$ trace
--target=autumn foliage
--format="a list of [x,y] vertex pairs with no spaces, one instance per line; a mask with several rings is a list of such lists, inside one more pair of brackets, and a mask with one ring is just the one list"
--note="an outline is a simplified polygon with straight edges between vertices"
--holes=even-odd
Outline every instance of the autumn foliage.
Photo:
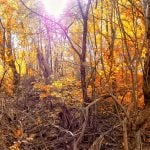
[[[64,12],[57,18],[47,13],[41,0],[0,0],[0,92],[6,97],[13,99],[11,103],[15,104],[14,108],[22,103],[23,107],[29,111],[33,109],[35,112],[35,116],[31,115],[36,127],[47,123],[41,114],[44,110],[47,119],[56,120],[56,122],[51,123],[52,127],[72,136],[71,145],[67,144],[68,148],[76,150],[83,147],[79,145],[86,139],[86,131],[90,136],[91,132],[98,132],[95,126],[88,120],[99,118],[106,112],[115,111],[110,114],[115,114],[119,117],[116,119],[118,123],[112,130],[119,127],[122,133],[122,147],[125,150],[131,149],[139,142],[134,142],[130,139],[128,131],[129,121],[131,125],[135,120],[136,113],[140,110],[144,108],[143,83],[144,65],[144,60],[147,55],[146,51],[148,47],[145,33],[147,29],[146,24],[145,7],[141,0],[73,0],[68,2]],[[11,131],[12,141],[7,147],[12,150],[20,150],[22,145],[27,145],[32,149],[30,145],[36,138],[36,133],[26,133],[27,129],[23,129],[22,121],[20,120],[17,127]],[[95,141],[100,134],[93,136],[86,146],[92,150]],[[97,145],[106,144],[105,140],[105,132]],[[35,105],[38,98],[37,105],[38,109],[32,107]],[[2,109],[6,105],[2,101]],[[57,126],[57,120],[61,123]],[[27,121],[24,125],[27,126]],[[75,113],[74,107],[77,111]],[[74,126],[71,124],[75,122]],[[113,121],[111,120],[110,126]],[[98,122],[98,120],[92,122]]]

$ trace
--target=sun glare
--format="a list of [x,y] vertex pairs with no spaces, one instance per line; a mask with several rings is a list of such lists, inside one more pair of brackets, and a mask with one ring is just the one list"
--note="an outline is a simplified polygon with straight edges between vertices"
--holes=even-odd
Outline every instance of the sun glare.
[[67,0],[44,0],[41,2],[43,2],[45,9],[47,12],[49,14],[55,17],[56,18],[60,16],[63,12],[67,4]]

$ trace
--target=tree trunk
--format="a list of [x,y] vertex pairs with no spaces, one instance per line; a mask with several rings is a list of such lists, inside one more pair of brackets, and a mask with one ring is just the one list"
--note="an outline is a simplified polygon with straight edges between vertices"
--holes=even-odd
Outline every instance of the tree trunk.
[[53,63],[52,54],[52,50],[51,37],[50,32],[48,28],[47,24],[45,25],[46,27],[47,34],[48,42],[48,46],[46,56],[46,60],[49,65],[50,65],[50,70],[52,74],[53,72]]
[[39,64],[40,69],[41,69],[45,80],[45,84],[48,84],[49,83],[49,79],[50,73],[51,75],[50,69],[43,55],[40,51],[38,47],[37,49],[37,56]]
[[84,20],[83,27],[83,35],[82,48],[81,63],[80,69],[81,77],[81,85],[82,83],[81,87],[82,85],[83,99],[85,103],[87,99],[87,91],[86,76],[86,53],[87,49],[86,45],[87,41],[87,29],[88,25],[87,24],[88,20],[87,16],[85,16],[83,22]]
[[87,102],[87,90],[86,77],[86,73],[84,61],[81,60],[80,70],[81,78],[81,83],[83,98],[83,102]]
[[2,22],[0,18],[0,52],[1,58],[4,64],[4,69],[5,67],[6,62],[5,57],[5,52],[6,38],[6,31],[5,27],[4,27]]
[[87,45],[87,41],[88,25],[88,16],[91,3],[91,0],[88,0],[88,1],[85,12],[84,12],[82,7],[81,4],[80,0],[78,0],[78,4],[79,8],[83,21],[83,27],[82,42],[82,52],[80,58],[80,70],[81,78],[81,82],[83,97],[83,102],[87,103],[86,102],[88,101],[87,94],[87,90],[86,75],[86,61]]
[[146,26],[147,42],[147,52],[145,61],[144,66],[143,81],[143,87],[144,101],[147,108],[148,104],[150,107],[150,68],[149,70],[150,66],[150,0],[148,0],[145,7],[146,11],[145,10],[146,14]]
[[18,72],[17,71],[15,64],[15,60],[13,56],[12,46],[11,39],[11,18],[9,18],[7,24],[7,50],[6,54],[7,56],[10,60],[8,63],[8,64],[11,68],[13,74],[13,78],[14,90],[15,91],[20,79],[20,76]]
[[144,1],[144,6],[146,21],[146,27],[147,43],[147,52],[144,65],[143,80],[143,92],[144,96],[145,108],[139,115],[137,118],[135,123],[136,125],[137,130],[138,130],[142,127],[144,126],[144,125],[147,121],[150,115],[150,0]]

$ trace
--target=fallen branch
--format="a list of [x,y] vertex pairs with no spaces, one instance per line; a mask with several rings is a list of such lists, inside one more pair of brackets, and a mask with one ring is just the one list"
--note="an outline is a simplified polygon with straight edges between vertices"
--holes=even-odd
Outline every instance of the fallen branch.
[[61,127],[57,125],[51,123],[50,125],[60,130],[61,131],[71,135],[73,138],[75,136],[72,132]]
[[101,148],[101,146],[105,136],[106,135],[113,130],[121,125],[122,124],[117,124],[119,125],[114,126],[110,129],[99,136],[93,143],[88,150],[100,150]]
[[89,111],[90,107],[91,107],[101,100],[104,99],[108,99],[106,98],[112,97],[108,94],[104,94],[106,95],[103,95],[99,98],[92,102],[87,106],[85,108],[85,120],[82,126],[82,129],[80,134],[77,140],[75,142],[74,140],[73,150],[78,150],[78,145],[80,142],[84,134],[86,127],[86,126],[88,122],[89,115]]

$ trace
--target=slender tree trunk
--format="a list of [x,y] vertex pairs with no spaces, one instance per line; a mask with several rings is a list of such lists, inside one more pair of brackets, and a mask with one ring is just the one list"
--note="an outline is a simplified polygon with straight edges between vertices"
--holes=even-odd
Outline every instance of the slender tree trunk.
[[12,46],[11,39],[11,18],[8,19],[7,28],[7,53],[6,53],[8,58],[11,60],[8,62],[8,64],[11,68],[13,73],[13,77],[14,91],[15,91],[20,79],[20,76],[18,72],[17,71],[15,64],[15,60],[13,56]]
[[52,50],[51,37],[50,32],[47,25],[45,25],[46,27],[47,34],[48,42],[47,55],[46,53],[47,57],[46,55],[46,60],[50,66],[50,70],[52,74],[53,72],[53,63],[52,54]]
[[49,77],[51,73],[50,69],[43,55],[40,51],[38,47],[37,49],[37,57],[39,64],[39,66],[43,74],[45,80],[45,84],[49,84]]
[[87,41],[88,25],[88,16],[91,3],[91,0],[88,0],[88,1],[85,12],[84,11],[81,5],[81,4],[80,0],[78,0],[78,4],[79,8],[83,21],[83,27],[82,42],[82,51],[80,59],[80,68],[81,78],[81,82],[83,97],[83,102],[87,102],[88,98],[87,97],[87,90],[86,75],[86,61],[87,45]]
[[147,51],[144,67],[143,82],[143,90],[145,105],[147,106],[148,104],[150,108],[150,0],[148,0],[145,7],[146,11],[146,26],[147,42]]
[[6,30],[0,18],[0,36],[1,34],[0,41],[0,53],[2,60],[4,64],[4,69],[6,64],[5,55],[5,50],[6,46],[5,48],[6,44]]
[[144,0],[143,3],[144,1],[144,6],[146,21],[146,27],[147,43],[147,52],[144,65],[143,80],[143,92],[144,96],[145,108],[140,114],[135,123],[137,127],[137,129],[141,128],[145,123],[149,117],[150,115],[150,0]]
[[87,99],[87,92],[86,77],[86,64],[85,66],[86,62],[86,53],[87,49],[86,45],[87,41],[87,30],[88,24],[87,26],[88,19],[86,15],[84,19],[83,22],[84,20],[83,25],[83,34],[82,49],[82,53],[80,61],[81,59],[80,73],[81,71],[81,80],[83,95],[83,99],[85,103]]

